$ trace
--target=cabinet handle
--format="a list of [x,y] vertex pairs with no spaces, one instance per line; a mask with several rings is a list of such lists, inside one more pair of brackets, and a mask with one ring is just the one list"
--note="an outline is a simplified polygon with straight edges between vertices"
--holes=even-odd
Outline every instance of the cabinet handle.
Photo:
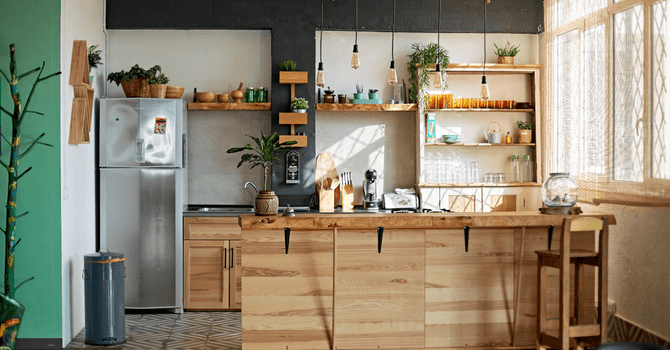
[[231,250],[231,258],[230,263],[231,261],[230,267],[231,269],[234,268],[234,248],[230,248]]
[[227,248],[223,248],[224,252],[224,268],[227,268]]

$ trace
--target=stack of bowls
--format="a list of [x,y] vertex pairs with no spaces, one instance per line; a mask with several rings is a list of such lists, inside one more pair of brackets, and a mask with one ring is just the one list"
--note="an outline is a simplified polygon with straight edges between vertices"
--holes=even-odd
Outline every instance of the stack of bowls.
[[451,144],[462,143],[463,141],[463,136],[459,134],[450,134],[448,135],[443,135],[442,138],[443,142]]

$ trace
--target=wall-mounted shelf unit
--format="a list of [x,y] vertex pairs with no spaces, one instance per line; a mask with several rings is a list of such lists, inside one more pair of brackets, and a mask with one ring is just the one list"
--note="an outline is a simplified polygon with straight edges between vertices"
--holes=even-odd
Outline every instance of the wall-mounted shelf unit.
[[456,112],[460,113],[465,112],[490,113],[508,113],[512,112],[523,113],[532,113],[536,111],[533,109],[501,109],[475,108],[473,109],[457,108],[455,109],[423,109],[424,115],[425,113],[442,112]]
[[498,144],[482,143],[460,143],[456,144],[440,143],[426,143],[425,146],[436,146],[459,147],[502,147],[525,146],[536,146],[536,143],[524,143],[526,144],[518,143],[514,143],[508,144],[502,143]]
[[87,46],[86,41],[80,40],[75,40],[73,46],[69,84],[73,86],[74,92],[74,96],[72,105],[71,120],[68,142],[70,144],[90,144],[90,131],[91,127],[94,102],[94,90],[91,86],[87,53]]
[[340,103],[320,103],[316,105],[316,111],[329,111],[352,112],[398,112],[417,111],[417,104],[362,104]]
[[263,103],[188,103],[188,110],[214,110],[221,111],[219,110],[230,111],[271,111],[271,103],[267,102]]
[[434,183],[418,184],[414,186],[424,188],[428,188],[451,187],[541,187],[542,185],[537,183],[521,182],[517,182],[513,183]]
[[[292,147],[307,147],[307,135],[295,135],[295,125],[302,125],[307,124],[307,113],[279,113],[279,124],[290,125],[290,135],[279,135],[279,142],[282,143],[288,141],[296,141],[296,144],[292,145]],[[279,80],[280,84],[291,84],[291,101],[295,100],[295,84],[304,84],[308,83],[308,72],[298,71],[279,71]]]

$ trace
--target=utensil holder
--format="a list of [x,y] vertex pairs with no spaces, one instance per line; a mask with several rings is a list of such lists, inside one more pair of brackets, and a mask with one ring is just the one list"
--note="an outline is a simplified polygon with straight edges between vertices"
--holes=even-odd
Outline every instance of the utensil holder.
[[323,190],[319,190],[319,212],[334,212],[334,190],[327,190],[321,189]]
[[342,199],[342,211],[345,212],[353,212],[354,204],[354,202],[353,185],[342,185],[341,195]]

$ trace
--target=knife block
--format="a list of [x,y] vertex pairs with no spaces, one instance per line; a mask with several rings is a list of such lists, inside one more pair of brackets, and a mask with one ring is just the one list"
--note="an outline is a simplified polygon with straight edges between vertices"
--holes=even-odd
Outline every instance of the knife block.
[[353,185],[342,185],[341,195],[342,199],[342,211],[345,212],[353,212],[354,204],[353,205],[354,200]]
[[335,191],[333,190],[326,190],[323,189],[319,190],[319,212],[334,212],[334,195]]

